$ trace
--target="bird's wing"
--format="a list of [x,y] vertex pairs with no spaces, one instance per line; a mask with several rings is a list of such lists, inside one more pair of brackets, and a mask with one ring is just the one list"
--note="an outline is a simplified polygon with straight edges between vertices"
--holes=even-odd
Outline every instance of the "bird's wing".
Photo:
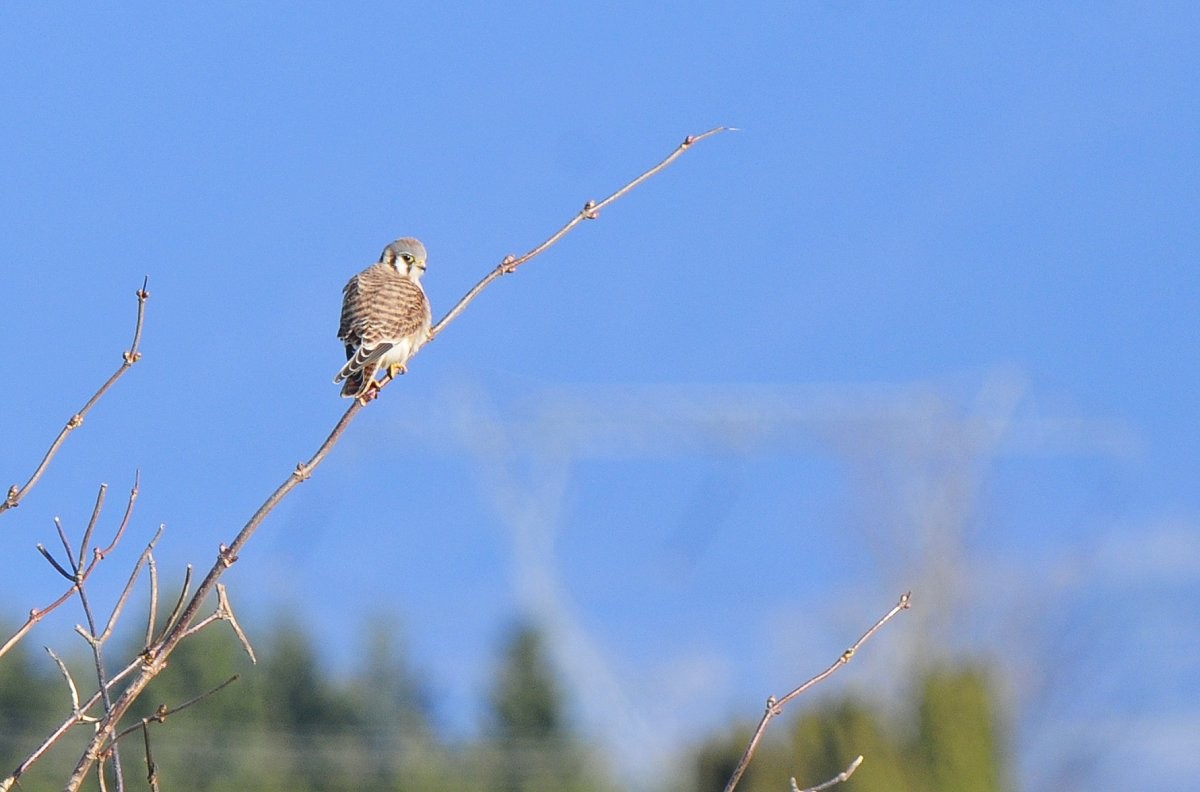
[[407,277],[397,277],[388,280],[381,288],[380,300],[383,306],[378,315],[378,321],[371,329],[379,333],[379,341],[397,341],[401,339],[417,336],[429,322],[430,312],[428,301],[423,291],[419,285]]
[[344,341],[348,348],[358,345],[358,334],[355,328],[362,308],[360,278],[367,273],[363,272],[351,278],[344,287],[338,334],[338,338]]

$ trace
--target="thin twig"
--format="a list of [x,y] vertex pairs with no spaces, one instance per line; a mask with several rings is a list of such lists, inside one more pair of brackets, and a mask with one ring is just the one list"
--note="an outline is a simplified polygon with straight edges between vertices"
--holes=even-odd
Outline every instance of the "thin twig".
[[[175,605],[164,624],[162,634],[165,635],[175,624],[178,617],[182,611],[189,591],[193,568],[191,564],[188,564],[185,569],[185,578]],[[147,643],[147,651],[152,644]]]
[[[65,787],[70,792],[79,788],[106,741],[115,731],[121,718],[149,683],[165,666],[169,655],[188,632],[206,599],[213,591],[221,575],[237,561],[239,553],[268,515],[298,484],[308,479],[336,444],[365,402],[357,398],[351,404],[310,459],[299,464],[254,513],[229,545],[220,547],[215,562],[174,624],[167,629],[156,645],[149,646],[143,655],[144,666],[116,700],[83,753]],[[520,258],[507,257],[500,265],[474,287],[430,330],[430,340],[446,328],[486,286],[501,275],[511,272],[555,243],[580,221],[595,218],[599,210],[618,199],[639,184],[662,170],[696,142],[729,128],[718,127],[694,136],[689,136],[664,160],[639,175],[600,203],[588,202],[582,211],[548,239]]]
[[204,692],[177,706],[169,708],[164,705],[159,705],[154,714],[143,718],[139,723],[128,727],[114,735],[112,743],[107,750],[111,750],[119,740],[140,728],[142,724],[155,723],[163,723],[169,716],[177,713],[217,693],[239,679],[240,675],[235,674],[208,691]]
[[147,769],[147,781],[152,792],[158,792],[159,789],[157,777],[157,766],[153,759],[150,741],[149,724],[147,720],[141,723],[143,732]]
[[431,328],[429,335],[431,341],[452,321],[456,318],[477,295],[492,282],[503,275],[514,272],[518,267],[540,254],[557,242],[583,220],[597,218],[600,211],[664,169],[694,144],[708,137],[727,131],[737,131],[731,127],[720,126],[696,135],[688,135],[679,146],[659,163],[644,172],[598,203],[589,199],[581,210],[556,232],[529,251],[519,257],[508,256],[471,289],[449,312]]
[[[140,490],[140,470],[135,470],[135,479],[128,497],[123,517],[108,546],[102,549],[93,549],[93,562],[104,557],[114,549],[122,537],[127,527],[137,498]],[[161,526],[158,533],[161,533]]]
[[90,545],[92,534],[102,509],[107,489],[107,484],[101,483],[95,505],[79,547],[79,552],[78,561],[75,565],[76,569],[83,567],[86,556],[88,546]]
[[732,792],[744,773],[755,752],[769,722],[782,711],[783,706],[832,674],[838,669],[849,662],[861,646],[898,613],[909,608],[911,592],[907,592],[900,596],[899,601],[832,664],[828,668],[789,692],[778,700],[773,696],[768,698],[765,711],[723,792]]
[[[112,610],[104,630],[97,638],[101,642],[106,641],[114,628],[118,619],[139,576],[142,566],[148,563],[152,563],[151,548],[147,548],[138,558],[124,588]],[[152,591],[152,600],[155,592]]]
[[862,763],[865,758],[860,754],[847,768],[834,777],[825,782],[813,787],[800,790],[794,777],[790,779],[790,784],[793,792],[821,792],[837,784],[848,780]]
[[147,553],[147,561],[150,590],[150,600],[148,610],[146,637],[143,647],[149,647],[153,641],[153,633],[157,617],[158,587],[157,566],[152,553]]
[[185,639],[201,631],[214,622],[224,620],[222,615],[219,611],[215,611],[193,623],[182,635],[180,639]]
[[98,788],[100,792],[107,792],[107,786],[105,774],[105,757],[101,756],[96,765],[96,772]]
[[[91,649],[93,662],[104,711],[106,718],[111,712],[112,704],[107,685],[107,676],[103,655],[103,644],[107,634],[107,629],[104,637],[97,635],[96,624],[84,582],[80,579],[79,568],[76,567],[76,581],[75,586],[87,624],[87,633],[85,637]],[[80,551],[80,565],[86,551],[86,546],[102,509],[106,485],[102,485],[92,515],[85,533],[85,540]],[[123,776],[119,750],[115,746],[112,755],[112,763],[118,792],[123,792]],[[102,766],[97,769],[100,783],[104,787],[104,773]],[[124,594],[118,607],[123,606]],[[82,633],[82,629],[77,626],[76,630]],[[140,566],[140,562],[135,568],[135,573]],[[73,566],[75,561],[71,559]]]
[[[98,684],[98,689],[106,718],[111,714],[112,702],[109,694],[103,652],[103,640],[96,636],[95,621],[83,583],[77,583],[76,588],[87,623],[89,634],[84,636],[91,648],[94,668]],[[124,792],[123,776],[119,750],[115,745],[111,757],[118,792]],[[103,767],[101,763],[97,769],[100,784],[103,789],[105,784]],[[82,629],[77,626],[77,630],[82,633]]]
[[77,719],[82,720],[86,717],[81,710],[77,686],[75,684],[73,678],[64,662],[53,650],[48,647],[44,647],[46,651],[58,667],[68,686],[72,705],[72,710]]
[[144,318],[145,304],[149,296],[147,289],[148,277],[136,294],[138,302],[137,315],[133,339],[130,349],[122,353],[122,363],[118,368],[100,387],[77,413],[72,416],[52,443],[39,464],[23,486],[14,485],[9,489],[4,501],[0,501],[0,513],[16,507],[41,478],[53,458],[70,433],[80,426],[88,412],[128,369],[142,357],[139,347]]
[[218,584],[216,588],[218,599],[218,611],[224,614],[225,619],[230,625],[252,663],[256,665],[257,661],[253,648],[235,616],[224,585]]
[[[66,570],[50,553],[41,543],[34,545],[38,551],[53,567],[58,573],[68,580],[74,582],[76,578],[76,573]],[[70,555],[68,551],[68,559]],[[70,590],[73,591],[74,587]]]
[[228,598],[226,587],[219,583],[215,585],[219,605],[214,612],[196,622],[183,633],[182,638],[186,638],[199,632],[215,621],[228,621],[236,635],[253,664],[257,662],[255,654],[245,634],[237,621]]
[[59,518],[55,517],[53,520],[55,527],[69,565],[71,569],[71,574],[68,579],[75,580],[79,572],[79,565],[76,564],[70,542],[63,527]]

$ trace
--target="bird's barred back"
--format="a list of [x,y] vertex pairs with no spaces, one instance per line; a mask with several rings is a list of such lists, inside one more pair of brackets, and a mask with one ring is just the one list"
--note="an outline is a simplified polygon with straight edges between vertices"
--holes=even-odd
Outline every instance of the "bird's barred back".
[[356,276],[346,288],[346,299],[343,310],[341,338],[347,341],[354,341],[363,346],[371,347],[382,341],[404,337],[421,332],[430,321],[430,309],[424,293],[418,284],[384,264],[376,264]]

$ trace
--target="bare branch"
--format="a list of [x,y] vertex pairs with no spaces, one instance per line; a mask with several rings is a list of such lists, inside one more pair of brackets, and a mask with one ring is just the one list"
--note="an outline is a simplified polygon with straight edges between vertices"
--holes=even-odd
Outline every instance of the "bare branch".
[[[34,545],[39,552],[54,568],[61,575],[68,580],[75,582],[75,574],[66,570],[58,562],[41,543]],[[68,551],[68,558],[70,556]]]
[[848,780],[862,763],[865,758],[860,754],[846,769],[833,778],[816,786],[800,790],[794,777],[790,779],[790,784],[793,792],[821,792],[837,784]]
[[147,769],[147,782],[152,792],[158,792],[159,788],[157,776],[157,766],[153,759],[150,741],[149,724],[146,720],[141,723],[143,732]]
[[142,719],[139,724],[130,726],[116,734],[108,750],[112,750],[119,740],[142,727],[142,725],[152,723],[163,723],[168,717],[181,711],[217,693],[239,679],[240,675],[235,674],[211,689],[175,707],[170,708],[160,704],[155,713]]
[[222,620],[221,612],[215,611],[207,616],[206,616],[195,622],[182,634],[181,638],[185,639],[201,631],[214,622]]
[[[178,617],[182,611],[184,605],[189,591],[193,568],[191,564],[188,564],[185,569],[185,578],[177,601],[166,621],[163,628],[164,635],[174,626]],[[147,649],[152,645],[148,642]]]
[[[148,563],[152,563],[151,548],[147,547],[138,558],[123,590],[114,606],[104,630],[97,638],[101,642],[107,640],[115,625],[139,576],[142,566]],[[152,599],[156,592],[152,590]]]
[[252,663],[258,663],[253,648],[235,616],[224,585],[218,584],[216,588],[218,597],[218,611],[224,614],[224,618],[228,621]]
[[[148,610],[145,647],[149,647],[153,641],[153,633],[157,617],[158,595],[158,580],[156,563],[152,553],[147,552],[147,561],[150,584],[150,600]],[[160,533],[162,528],[160,525]]]
[[733,128],[720,126],[697,135],[688,135],[678,147],[659,163],[645,171],[598,203],[588,200],[578,213],[557,231],[537,246],[519,257],[508,256],[479,282],[441,319],[432,328],[429,333],[430,341],[434,338],[465,309],[468,304],[493,281],[505,274],[515,272],[518,267],[540,254],[556,243],[584,219],[597,219],[600,211],[623,196],[637,186],[664,169],[694,144],[706,138],[725,131],[737,131]]
[[744,773],[755,752],[769,722],[782,712],[783,706],[832,674],[838,669],[849,662],[861,646],[898,613],[909,608],[911,592],[907,592],[902,595],[897,603],[868,630],[828,668],[789,692],[778,700],[774,696],[768,697],[766,709],[725,788],[725,792],[732,792]]
[[214,612],[195,623],[183,633],[182,638],[186,638],[202,630],[215,621],[228,621],[251,661],[255,664],[257,663],[256,656],[245,634],[234,616],[228,597],[226,588],[223,584],[217,583],[216,587],[218,606]]
[[67,559],[67,563],[70,564],[72,574],[68,578],[74,580],[78,575],[79,567],[74,560],[71,545],[59,518],[55,517],[53,520],[59,538]]
[[[310,459],[297,465],[251,517],[228,546],[221,545],[214,563],[176,620],[168,620],[168,625],[159,641],[144,651],[142,669],[117,698],[82,755],[66,785],[67,790],[77,790],[101,753],[101,748],[116,731],[119,721],[153,678],[165,667],[169,655],[189,631],[205,601],[225,571],[237,561],[240,552],[274,508],[301,482],[307,480],[332,449],[366,401],[360,398],[354,400]],[[589,201],[580,213],[544,242],[519,258],[508,257],[464,296],[430,331],[430,340],[439,333],[489,284],[501,275],[510,272],[550,247],[582,220],[595,218],[600,210],[667,166],[696,142],[728,128],[719,127],[695,136],[689,136],[670,155],[599,203]]]
[[48,647],[44,647],[46,651],[58,667],[68,686],[72,705],[72,711],[75,715],[76,719],[82,721],[87,718],[81,710],[77,686],[75,684],[73,678],[65,664],[57,654],[53,650]]
[[96,765],[96,770],[97,782],[100,792],[107,792],[107,787],[104,767],[106,757],[101,756]]
[[[135,470],[135,481],[131,488],[123,517],[108,546],[102,549],[93,549],[93,563],[107,555],[116,547],[125,532],[132,514],[132,511],[140,490],[140,470]],[[163,531],[161,525],[158,534]]]
[[39,464],[24,485],[20,486],[14,484],[9,490],[4,500],[0,502],[0,514],[19,505],[21,501],[38,482],[69,434],[80,426],[89,411],[130,367],[142,357],[139,347],[144,317],[145,304],[149,296],[147,289],[148,279],[144,279],[142,287],[136,293],[138,302],[137,315],[133,339],[130,349],[122,353],[122,363],[118,368],[100,387],[77,413],[71,416],[64,427],[52,443]]
[[107,489],[107,485],[102,483],[99,488],[96,502],[92,513],[80,544],[78,561],[75,565],[76,569],[83,567],[87,552],[87,548],[90,544],[93,531],[102,509]]
[[[49,605],[40,609],[31,609],[27,620],[0,648],[0,657],[2,657],[48,614],[62,605],[74,594],[76,577],[70,574],[50,556],[48,552],[39,544],[36,548],[63,576],[72,581],[72,585],[57,599]],[[85,582],[99,562],[114,549],[122,536],[131,514],[138,490],[137,476],[135,476],[135,483],[131,491],[122,522],[109,546],[101,550],[93,552],[93,556],[87,567],[77,574],[79,584]],[[152,549],[164,531],[161,525],[147,546],[146,552]],[[74,555],[68,550],[68,559]],[[65,533],[61,535],[65,543]]]

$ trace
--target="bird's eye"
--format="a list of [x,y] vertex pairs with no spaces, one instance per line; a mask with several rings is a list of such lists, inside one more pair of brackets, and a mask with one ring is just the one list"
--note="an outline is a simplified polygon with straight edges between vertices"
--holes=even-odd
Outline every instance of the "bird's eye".
[[401,254],[401,258],[407,263],[412,264],[414,260],[413,254],[405,252]]

